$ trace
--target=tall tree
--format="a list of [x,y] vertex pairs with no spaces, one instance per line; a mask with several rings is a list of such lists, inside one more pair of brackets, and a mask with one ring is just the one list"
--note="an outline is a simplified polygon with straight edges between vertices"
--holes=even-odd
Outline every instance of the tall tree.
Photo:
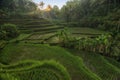
[[43,8],[45,4],[43,1],[39,3],[40,8],[43,9]]
[[53,19],[57,19],[59,17],[60,13],[59,7],[56,5],[54,7],[53,5],[52,11],[51,11],[53,15],[52,17]]

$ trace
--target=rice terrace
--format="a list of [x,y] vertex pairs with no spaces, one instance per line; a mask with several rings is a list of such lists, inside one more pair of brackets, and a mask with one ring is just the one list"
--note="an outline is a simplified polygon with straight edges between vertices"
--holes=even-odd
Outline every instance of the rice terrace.
[[0,80],[120,80],[120,0],[0,0]]

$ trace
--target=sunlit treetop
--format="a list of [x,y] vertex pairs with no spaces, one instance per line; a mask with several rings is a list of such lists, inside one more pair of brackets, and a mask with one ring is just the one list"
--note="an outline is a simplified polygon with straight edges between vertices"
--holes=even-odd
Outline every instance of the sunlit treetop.
[[56,5],[60,8],[64,5],[65,5],[67,1],[70,1],[68,0],[32,0],[36,3],[39,4],[41,2],[45,3],[44,4],[43,8],[45,9],[48,5],[52,5],[50,6],[54,7],[52,6]]
[[44,10],[47,11],[51,11],[52,8],[51,5],[48,5],[46,9]]

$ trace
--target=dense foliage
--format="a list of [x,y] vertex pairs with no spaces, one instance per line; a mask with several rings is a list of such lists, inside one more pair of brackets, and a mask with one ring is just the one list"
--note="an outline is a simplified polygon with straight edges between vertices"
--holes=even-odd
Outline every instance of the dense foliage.
[[110,30],[108,31],[115,30],[113,31],[118,30],[120,31],[120,19],[119,21],[120,17],[119,15],[120,13],[120,1],[118,0],[70,0],[72,1],[68,1],[66,5],[61,9],[61,12],[63,20],[64,20],[69,23],[72,22],[76,22],[77,26],[82,27],[86,27],[97,28],[105,30]]
[[35,3],[31,0],[0,0],[0,15],[1,13],[0,17],[8,17],[12,15],[12,16],[15,15],[19,15],[24,13],[27,12],[35,11],[37,7]]
[[19,34],[19,32],[16,25],[12,24],[4,24],[0,26],[0,40],[3,40],[17,37]]
[[110,33],[100,35],[100,36],[93,38],[91,38],[87,37],[89,38],[85,38],[77,37],[79,38],[73,37],[72,38],[70,31],[67,29],[65,29],[60,31],[59,30],[58,35],[57,33],[60,42],[58,43],[61,43],[62,46],[69,48],[73,48],[78,50],[82,50],[90,52],[99,53],[106,56],[113,57],[118,60],[119,58],[120,60],[120,51],[119,46],[120,48],[119,39],[120,41],[119,33],[115,32],[117,33],[114,32],[110,34]]
[[[120,80],[120,64],[116,60],[120,61],[120,0],[69,0],[61,9],[56,5],[52,6],[48,4],[45,10],[44,7],[45,3],[43,1],[37,4],[33,2],[33,0],[0,0],[0,80]],[[19,35],[19,31],[22,33]],[[111,58],[115,58],[114,60]]]

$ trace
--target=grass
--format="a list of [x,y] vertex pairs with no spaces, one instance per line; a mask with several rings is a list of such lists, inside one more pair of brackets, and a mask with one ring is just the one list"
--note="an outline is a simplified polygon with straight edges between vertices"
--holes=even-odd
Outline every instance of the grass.
[[21,30],[30,30],[36,32],[41,32],[53,30],[57,30],[55,31],[62,29],[64,27],[49,27],[47,28],[28,28],[24,29],[24,28]]
[[3,40],[0,40],[0,49],[2,49],[6,44],[7,43]]
[[20,80],[16,78],[9,74],[0,74],[0,80]]
[[50,24],[46,23],[48,24],[38,24],[32,25],[34,24],[30,25],[25,25],[24,28],[37,28],[42,27],[53,26],[53,24]]
[[[21,61],[15,64],[9,65],[5,66],[7,65],[2,66],[0,71],[0,75],[1,74],[5,76],[3,79],[8,77],[11,78],[11,77],[18,78],[18,80],[30,80],[28,79],[35,80],[40,80],[38,79],[42,80],[46,79],[47,80],[71,80],[69,74],[65,68],[59,63],[53,60],[48,61],[44,61],[40,62],[41,61],[26,60],[28,61]],[[9,74],[13,76],[8,76]],[[14,79],[9,79],[12,80]],[[6,74],[8,75],[5,75]]]
[[20,30],[31,29],[46,29],[55,28],[59,28],[59,26],[46,26],[36,25],[36,28],[34,25],[30,25],[33,27],[29,28],[31,27],[20,28]]
[[[10,76],[13,80],[17,80],[16,78],[20,79],[21,80],[29,80],[30,76],[34,74],[36,78],[30,78],[33,80],[39,80],[38,73],[39,75],[39,76],[46,75],[55,75],[54,73],[58,73],[62,71],[61,70],[55,71],[47,68],[51,68],[48,66],[46,68],[42,69],[40,67],[43,63],[38,62],[41,61],[48,60],[46,61],[54,60],[58,62],[59,62],[59,64],[64,66],[70,75],[72,80],[118,80],[120,79],[119,74],[120,76],[120,64],[117,62],[109,58],[106,58],[98,54],[96,54],[89,52],[73,50],[64,49],[60,47],[56,46],[50,46],[47,44],[40,44],[44,39],[48,39],[45,43],[56,43],[59,41],[57,37],[55,37],[49,38],[54,35],[57,30],[59,30],[63,29],[63,27],[55,26],[50,26],[53,25],[53,24],[46,20],[42,19],[41,20],[35,19],[36,20],[30,19],[26,19],[20,20],[12,19],[14,20],[2,21],[5,22],[9,22],[14,23],[20,25],[24,25],[20,27],[21,31],[28,33],[28,34],[23,33],[23,34],[12,40],[9,42],[22,41],[18,43],[10,43],[7,45],[5,47],[0,53],[0,71],[3,72],[8,72],[8,74],[0,74],[0,80],[2,75],[3,78],[7,77],[6,80],[8,80]],[[89,28],[85,28],[75,27],[74,28],[70,28],[71,33],[76,37],[93,37],[102,34],[106,33],[106,32],[99,30]],[[54,79],[53,78],[49,78],[50,80],[56,80],[56,76]],[[71,80],[69,79],[60,79],[63,80]],[[4,42],[0,41],[0,45]],[[25,61],[24,63],[24,60],[31,60],[29,61]],[[7,64],[7,66],[6,66],[2,64]],[[23,70],[21,73],[21,69]],[[54,61],[53,63],[50,64],[54,64]],[[64,75],[60,76],[63,77]],[[18,62],[21,61],[23,62]],[[39,65],[39,70],[38,68]]]
[[[55,28],[55,29],[54,28],[51,28],[51,29],[48,28],[48,29],[43,28],[43,29],[36,29],[37,30],[37,32],[41,32],[41,33],[35,34],[35,35],[33,35],[28,38],[29,41],[26,41],[26,42],[30,42],[30,43],[41,43],[42,41],[39,41],[39,40],[43,40],[49,38],[50,39],[45,42],[45,43],[58,43],[59,41],[57,37],[51,37],[51,38],[49,38],[49,34],[53,34],[53,33],[47,33],[47,31],[56,30],[56,32],[57,32],[58,29]],[[71,33],[72,31],[76,31],[76,30],[82,31],[82,32],[74,33],[72,34],[73,37],[96,37],[99,36],[100,34],[102,34],[103,31],[97,30],[96,29],[91,29],[91,28],[73,28],[73,30],[72,30],[68,28]],[[44,34],[40,35],[42,32],[45,32]],[[54,33],[56,33],[54,32]],[[93,32],[91,33],[91,32]],[[96,32],[98,32],[96,33]],[[62,29],[62,28],[61,29]],[[34,30],[34,29],[33,29]],[[35,31],[36,32],[36,31]],[[46,32],[45,31],[46,31]],[[105,32],[104,32],[105,33]],[[47,35],[47,36],[46,35]],[[39,39],[39,40],[38,40]],[[34,41],[33,41],[34,40]]]
[[[27,33],[32,33],[35,32],[33,33],[39,32],[43,32],[47,31],[45,32],[54,31],[52,30],[56,31],[64,28],[65,27],[57,26],[53,26],[53,23],[47,20],[43,19],[10,19],[8,20],[3,20],[3,22],[6,21],[12,23],[16,23],[14,24],[22,25],[18,28],[22,31],[20,32]],[[89,28],[74,27],[70,27],[70,30],[73,34],[73,36],[78,37],[85,37],[83,36],[87,37],[91,37],[98,36],[94,34],[98,34],[98,35],[106,32],[103,31]]]
[[86,34],[82,33],[84,34],[72,34],[73,37],[80,37],[84,38],[91,37],[96,37],[100,35],[96,35],[92,34],[93,35]]
[[86,28],[76,27],[71,27],[70,29],[72,33],[82,33],[95,34],[101,34],[106,33],[106,32],[99,30],[90,28]]
[[72,34],[73,37],[96,37],[102,34],[108,33],[107,32],[95,29],[89,28],[75,27],[70,27],[69,30]]
[[[4,20],[0,20],[0,24],[7,23],[12,23],[18,25],[21,32],[27,33],[38,32],[42,31],[43,30],[48,29],[46,30],[54,28],[56,29],[59,27],[53,26],[54,25],[47,20],[43,19],[4,19],[6,20],[2,19]],[[44,28],[42,28],[43,26]],[[38,29],[39,27],[39,31]],[[47,28],[45,28],[45,27],[46,27]]]
[[27,22],[23,25],[30,25],[43,24],[48,23],[49,24],[51,22],[44,20],[32,20]]
[[27,44],[21,43],[19,44],[10,44],[5,47],[2,52],[2,54],[0,54],[0,62],[7,64],[12,64],[22,60],[41,60],[39,61],[46,60],[55,60],[64,66],[65,66],[65,67],[69,73],[72,79],[73,80],[81,80],[79,79],[84,80],[101,80],[98,76],[93,73],[87,68],[85,66],[80,57],[77,57],[72,55],[68,52],[62,48],[54,46],[52,47],[48,45],[44,45],[36,44],[37,45],[31,44]]
[[56,42],[56,44],[60,42],[59,38],[56,36],[51,38],[45,41],[50,44],[55,44]]
[[[119,80],[120,78],[119,74],[120,76],[120,69],[118,66],[117,68],[118,63],[116,63],[117,65],[114,65],[110,63],[107,59],[102,56],[101,55],[89,52],[80,51],[74,50],[70,49],[72,50],[69,49],[69,51],[75,55],[76,55],[82,58],[83,60],[83,61],[90,70],[96,74],[103,80]],[[115,60],[114,62],[116,62]]]
[[28,34],[22,33],[24,34],[20,34],[17,38],[15,38],[9,41],[10,42],[20,41],[25,39],[31,35],[32,34]]
[[116,66],[116,67],[120,69],[120,63],[113,59],[108,57],[106,57],[107,61],[112,64]]
[[54,33],[51,33],[47,34],[34,34],[27,38],[28,39],[43,39],[43,40],[48,38],[56,34]]

